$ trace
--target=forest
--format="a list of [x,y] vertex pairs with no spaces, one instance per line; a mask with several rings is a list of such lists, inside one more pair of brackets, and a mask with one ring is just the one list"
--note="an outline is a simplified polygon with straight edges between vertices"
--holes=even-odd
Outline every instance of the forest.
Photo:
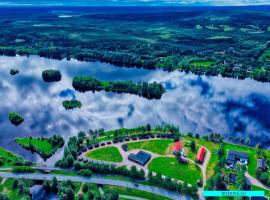
[[[155,69],[159,68],[170,71],[179,70],[198,74],[217,75],[242,79],[248,77],[261,81],[270,81],[270,15],[268,11],[254,8],[242,7],[236,10],[222,7],[223,10],[207,9],[202,8],[181,10],[153,11],[149,10],[136,12],[127,8],[117,12],[112,8],[111,14],[107,9],[106,14],[102,11],[85,8],[78,10],[70,8],[62,8],[60,12],[55,8],[26,8],[22,10],[14,8],[0,8],[0,24],[2,28],[0,35],[0,55],[38,55],[49,58],[58,59],[76,59],[82,61],[100,61],[126,67],[142,67],[148,69]],[[69,17],[61,17],[64,13]]]
[[152,83],[143,82],[135,83],[131,81],[119,81],[109,82],[101,81],[89,76],[77,76],[73,78],[72,86],[73,84],[74,89],[80,92],[93,91],[93,92],[98,91],[104,90],[107,92],[124,93],[128,93],[138,95],[148,99],[160,99],[165,91],[164,87],[159,83],[154,82]]

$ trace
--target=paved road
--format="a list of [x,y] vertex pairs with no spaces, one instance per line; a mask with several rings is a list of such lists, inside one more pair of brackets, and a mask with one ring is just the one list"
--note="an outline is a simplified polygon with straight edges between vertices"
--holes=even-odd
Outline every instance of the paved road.
[[87,182],[96,184],[100,184],[117,186],[135,189],[160,195],[176,200],[189,200],[192,198],[183,195],[160,188],[152,186],[150,186],[139,184],[135,187],[134,183],[123,181],[110,179],[106,179],[102,176],[93,176],[89,178],[85,177],[77,176],[51,175],[53,174],[32,173],[34,174],[26,173],[20,173],[4,172],[0,172],[0,177],[7,178],[25,179],[36,180],[52,180],[55,176],[58,180],[62,181],[66,180],[70,180],[74,182]]

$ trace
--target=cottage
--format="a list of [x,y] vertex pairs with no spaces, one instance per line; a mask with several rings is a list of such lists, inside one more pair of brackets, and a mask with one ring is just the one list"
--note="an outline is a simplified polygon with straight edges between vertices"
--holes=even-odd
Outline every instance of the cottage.
[[266,161],[264,159],[260,158],[257,160],[257,168],[263,171],[266,171],[267,167],[266,166]]

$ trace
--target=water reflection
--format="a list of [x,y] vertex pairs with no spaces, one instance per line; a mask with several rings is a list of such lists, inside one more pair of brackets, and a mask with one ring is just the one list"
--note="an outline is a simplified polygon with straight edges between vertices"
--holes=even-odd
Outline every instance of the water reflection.
[[44,185],[35,185],[30,188],[30,192],[32,195],[32,200],[57,200],[58,198],[57,199],[57,194],[52,192],[47,192],[43,186]]
[[[121,127],[133,127],[148,123],[154,124],[169,123],[177,124],[183,132],[191,131],[202,134],[213,132],[222,133],[226,135],[249,137],[254,144],[260,142],[264,145],[269,145],[270,137],[270,84],[257,82],[249,79],[240,80],[217,77],[207,77],[177,72],[150,71],[141,69],[120,68],[107,64],[96,62],[92,63],[80,62],[74,60],[68,61],[57,61],[32,56],[28,57],[0,57],[0,96],[1,100],[0,115],[0,146],[5,147],[30,159],[36,159],[42,163],[42,159],[24,150],[14,143],[14,138],[24,136],[47,136],[55,134],[60,134],[67,138],[81,130],[93,129],[102,127],[108,130]],[[90,92],[82,94],[74,91],[72,87],[72,77],[76,75],[91,75],[103,80],[120,80],[153,81],[163,82],[168,92],[164,94],[161,100],[148,100],[134,95],[99,92],[94,93]],[[54,83],[43,83],[41,76],[42,70],[50,68],[60,70],[62,74],[62,82]],[[19,127],[12,126],[6,117],[10,111],[15,111],[21,113],[26,121]],[[78,98],[84,106],[80,109],[66,111],[62,106],[63,99]],[[20,69],[20,74],[14,76],[8,75],[11,67]],[[48,162],[53,163],[56,158],[51,158]]]

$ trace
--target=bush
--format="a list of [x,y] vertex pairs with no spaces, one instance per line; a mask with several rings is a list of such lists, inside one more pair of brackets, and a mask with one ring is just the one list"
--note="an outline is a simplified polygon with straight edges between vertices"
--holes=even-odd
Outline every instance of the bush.
[[88,169],[83,169],[78,171],[78,175],[85,176],[91,176],[92,175],[92,171]]
[[34,169],[28,166],[17,166],[13,168],[12,171],[15,172],[34,172]]

